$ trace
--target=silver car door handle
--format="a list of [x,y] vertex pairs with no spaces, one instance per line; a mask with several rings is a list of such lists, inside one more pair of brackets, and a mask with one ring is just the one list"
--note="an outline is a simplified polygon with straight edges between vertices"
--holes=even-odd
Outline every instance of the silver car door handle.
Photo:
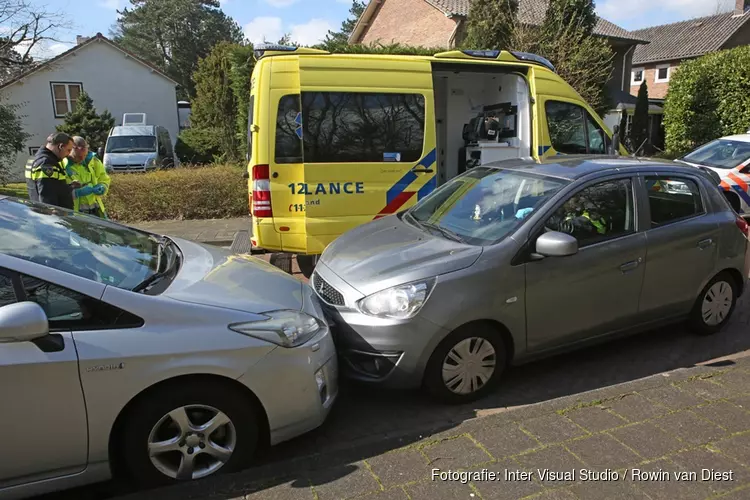
[[637,268],[639,264],[638,260],[634,261],[633,261],[620,265],[620,270],[624,273],[633,270]]
[[701,249],[704,249],[710,247],[713,243],[713,239],[709,238],[698,242],[697,246]]

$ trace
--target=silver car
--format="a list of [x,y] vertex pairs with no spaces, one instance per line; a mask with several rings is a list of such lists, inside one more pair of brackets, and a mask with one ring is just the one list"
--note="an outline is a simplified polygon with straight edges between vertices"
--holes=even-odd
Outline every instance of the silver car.
[[710,176],[697,168],[623,158],[558,157],[540,163],[516,159],[474,168],[445,184],[407,211],[362,225],[339,237],[323,252],[311,281],[331,318],[344,373],[359,380],[406,388],[423,386],[448,402],[463,402],[483,396],[495,386],[506,367],[623,334],[685,320],[700,334],[714,334],[726,324],[746,283],[744,269],[748,225],[735,213]]
[[0,498],[19,498],[108,479],[115,473],[148,487],[242,469],[261,447],[282,442],[320,426],[337,396],[337,357],[321,305],[311,288],[263,261],[179,239],[161,237],[55,207],[0,196],[0,414],[0,427],[6,429],[0,463]]

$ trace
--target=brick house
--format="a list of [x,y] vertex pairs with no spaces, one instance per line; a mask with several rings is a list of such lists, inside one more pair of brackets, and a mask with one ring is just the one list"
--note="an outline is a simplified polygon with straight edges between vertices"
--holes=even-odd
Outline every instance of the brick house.
[[683,60],[695,58],[713,52],[750,44],[750,12],[747,8],[750,0],[736,0],[735,9],[731,12],[633,31],[631,33],[637,37],[650,41],[648,45],[640,45],[636,48],[633,56],[630,87],[630,93],[635,96],[642,82],[646,81],[649,92],[649,97],[657,103],[666,97],[670,79]]
[[[349,43],[398,43],[415,46],[455,48],[463,39],[471,0],[370,0],[349,38]],[[607,84],[608,95],[613,102],[613,108],[605,117],[605,122],[611,130],[619,121],[623,107],[634,106],[635,99],[630,93],[630,79],[633,54],[638,46],[649,42],[640,37],[602,18],[598,18],[594,33],[607,39],[614,53],[614,70]],[[539,25],[543,22],[549,2],[545,0],[519,0],[519,20],[530,25]]]

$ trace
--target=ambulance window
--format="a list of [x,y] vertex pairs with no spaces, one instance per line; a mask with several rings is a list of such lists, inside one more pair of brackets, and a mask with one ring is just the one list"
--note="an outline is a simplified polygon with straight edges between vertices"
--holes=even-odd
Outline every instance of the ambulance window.
[[547,101],[545,105],[549,132],[552,146],[558,153],[569,154],[605,154],[608,143],[608,137],[604,131],[587,112],[583,107],[571,103],[556,101]]
[[302,92],[303,140],[305,163],[347,163],[399,161],[404,162],[415,162],[422,156],[425,122],[425,97],[420,94],[331,92]]
[[285,95],[279,101],[276,125],[275,154],[275,162],[278,164],[302,163],[302,142],[300,138],[302,133],[299,100],[299,94]]

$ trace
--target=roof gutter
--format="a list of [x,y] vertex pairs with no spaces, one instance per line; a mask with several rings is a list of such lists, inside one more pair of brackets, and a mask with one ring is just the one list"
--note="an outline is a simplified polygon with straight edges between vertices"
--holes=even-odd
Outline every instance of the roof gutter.
[[365,30],[369,25],[378,6],[382,4],[384,0],[370,0],[362,14],[356,23],[353,30],[348,39],[348,43],[353,44],[360,43],[360,38],[362,37]]
[[[626,91],[625,87],[626,77],[626,72],[627,64],[626,64],[629,53],[635,49],[636,45],[632,45],[626,51],[623,57],[623,63],[622,76],[621,89],[624,93]],[[631,67],[632,69],[632,64]]]

